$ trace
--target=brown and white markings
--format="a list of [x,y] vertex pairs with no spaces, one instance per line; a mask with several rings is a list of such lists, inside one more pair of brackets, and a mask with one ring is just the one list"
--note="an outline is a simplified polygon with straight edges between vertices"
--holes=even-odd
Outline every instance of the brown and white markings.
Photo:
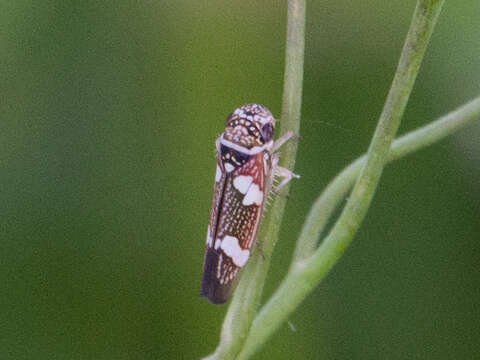
[[236,285],[236,277],[240,269],[244,267],[250,256],[252,247],[255,242],[262,214],[264,210],[267,197],[271,189],[274,177],[279,176],[285,178],[277,187],[281,187],[297,176],[288,170],[278,166],[278,155],[274,152],[294,134],[289,132],[275,143],[273,140],[275,120],[271,113],[266,107],[256,104],[249,104],[237,109],[227,117],[225,132],[216,140],[217,160],[213,201],[207,233],[205,258],[201,294],[214,304],[222,304],[228,300]]

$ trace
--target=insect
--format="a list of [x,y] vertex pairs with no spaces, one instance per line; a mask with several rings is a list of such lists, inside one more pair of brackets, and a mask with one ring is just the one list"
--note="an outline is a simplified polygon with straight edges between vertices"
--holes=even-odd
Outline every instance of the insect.
[[[237,109],[227,117],[225,130],[216,141],[216,170],[213,199],[206,241],[206,247],[201,294],[214,304],[221,304],[226,302],[235,288],[237,274],[246,264],[250,256],[252,247],[255,242],[259,226],[268,196],[273,187],[277,191],[295,177],[299,177],[287,169],[278,166],[279,156],[275,151],[288,140],[293,137],[293,132],[288,132],[274,143],[274,133],[275,119],[269,110],[261,104],[247,104]],[[275,175],[284,178],[277,186],[272,185]]]

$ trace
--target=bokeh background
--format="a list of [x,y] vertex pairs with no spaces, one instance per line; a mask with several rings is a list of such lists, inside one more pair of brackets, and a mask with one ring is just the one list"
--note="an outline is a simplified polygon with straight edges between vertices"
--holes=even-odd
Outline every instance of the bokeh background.
[[[0,359],[197,359],[214,350],[226,308],[213,306],[198,297],[214,175],[214,140],[221,133],[226,115],[245,102],[263,103],[280,116],[285,47],[286,1],[100,1],[0,1]],[[345,256],[292,316],[254,359],[478,359],[480,355],[480,127],[478,122],[448,139],[387,167],[365,223]],[[301,224],[313,200],[337,172],[366,150],[395,70],[415,0],[308,1],[302,129],[296,171],[303,177],[292,185],[288,209],[264,294],[270,296],[286,272]],[[480,94],[480,4],[478,0],[446,1],[399,133],[421,126]]]

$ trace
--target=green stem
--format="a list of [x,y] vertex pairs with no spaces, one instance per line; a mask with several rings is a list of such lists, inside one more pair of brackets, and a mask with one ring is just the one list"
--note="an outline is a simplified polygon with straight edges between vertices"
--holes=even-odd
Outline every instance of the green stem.
[[[278,235],[286,204],[286,197],[277,196],[271,208],[264,219],[258,237],[261,243],[263,255],[255,250],[243,273],[230,305],[223,324],[219,345],[218,345],[215,353],[204,359],[234,359],[240,351],[246,339],[260,300],[274,247],[278,239]],[[305,15],[305,0],[289,0],[288,9],[284,87],[280,133],[291,131],[295,134],[299,134],[303,75],[304,45]],[[282,149],[281,165],[289,169],[294,169],[297,149],[297,141],[289,141]],[[288,186],[282,191],[287,192]]]
[[[314,203],[303,226],[301,234],[297,243],[296,251],[293,262],[297,262],[303,260],[313,253],[316,247],[310,245],[317,243],[320,235],[324,229],[334,210],[338,207],[354,184],[357,177],[366,160],[366,154],[357,159],[345,168],[333,179]],[[388,162],[394,161],[441,140],[442,139],[480,117],[480,97],[479,97],[450,113],[427,125],[403,136],[393,142],[389,155]]]
[[[246,343],[238,359],[248,359],[318,283],[342,255],[356,233],[366,214],[385,165],[389,159],[390,148],[401,120],[431,35],[443,4],[444,0],[419,0],[417,4],[393,82],[364,163],[349,199],[339,218],[322,244],[309,258],[305,250],[297,250],[296,255],[298,259],[306,256],[305,260],[294,263],[282,285],[260,312],[255,320]],[[317,237],[299,240],[305,248],[314,249]]]
[[[472,122],[480,119],[480,96],[474,100],[441,118],[413,132],[409,133],[394,141],[388,158],[389,162],[399,159],[439,141]],[[354,184],[361,169],[365,164],[367,157],[363,155],[347,167],[328,185],[326,189],[314,204],[309,214],[301,236],[310,236],[313,242],[317,240],[328,218],[324,213],[331,212],[342,202],[348,191]],[[285,309],[282,317],[277,317],[273,314],[274,308],[270,301],[261,311],[264,321],[259,317],[254,321],[250,336],[254,337],[259,333],[265,332],[261,329],[265,324],[267,319],[271,319],[269,324],[273,327],[272,331],[291,314]],[[302,258],[293,261],[294,265],[284,281],[294,286],[298,285],[298,279],[303,274],[297,269],[302,267]],[[277,291],[275,296],[282,297],[291,295],[289,288],[285,283]],[[249,349],[250,344],[248,339],[244,349]],[[316,220],[324,225],[319,228],[316,224]],[[262,338],[257,337],[256,341]]]

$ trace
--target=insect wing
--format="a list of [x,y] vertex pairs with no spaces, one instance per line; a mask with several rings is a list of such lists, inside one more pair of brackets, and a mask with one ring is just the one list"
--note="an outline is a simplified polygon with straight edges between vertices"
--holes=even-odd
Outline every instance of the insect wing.
[[219,154],[217,158],[217,170],[213,201],[207,237],[206,252],[201,294],[209,299],[213,304],[220,304],[226,302],[229,298],[236,285],[236,275],[245,264],[250,256],[251,249],[256,239],[259,223],[263,212],[268,172],[266,159],[270,156],[266,153],[262,152],[255,155],[250,156],[244,164],[235,168],[231,172],[227,172],[223,165]]

